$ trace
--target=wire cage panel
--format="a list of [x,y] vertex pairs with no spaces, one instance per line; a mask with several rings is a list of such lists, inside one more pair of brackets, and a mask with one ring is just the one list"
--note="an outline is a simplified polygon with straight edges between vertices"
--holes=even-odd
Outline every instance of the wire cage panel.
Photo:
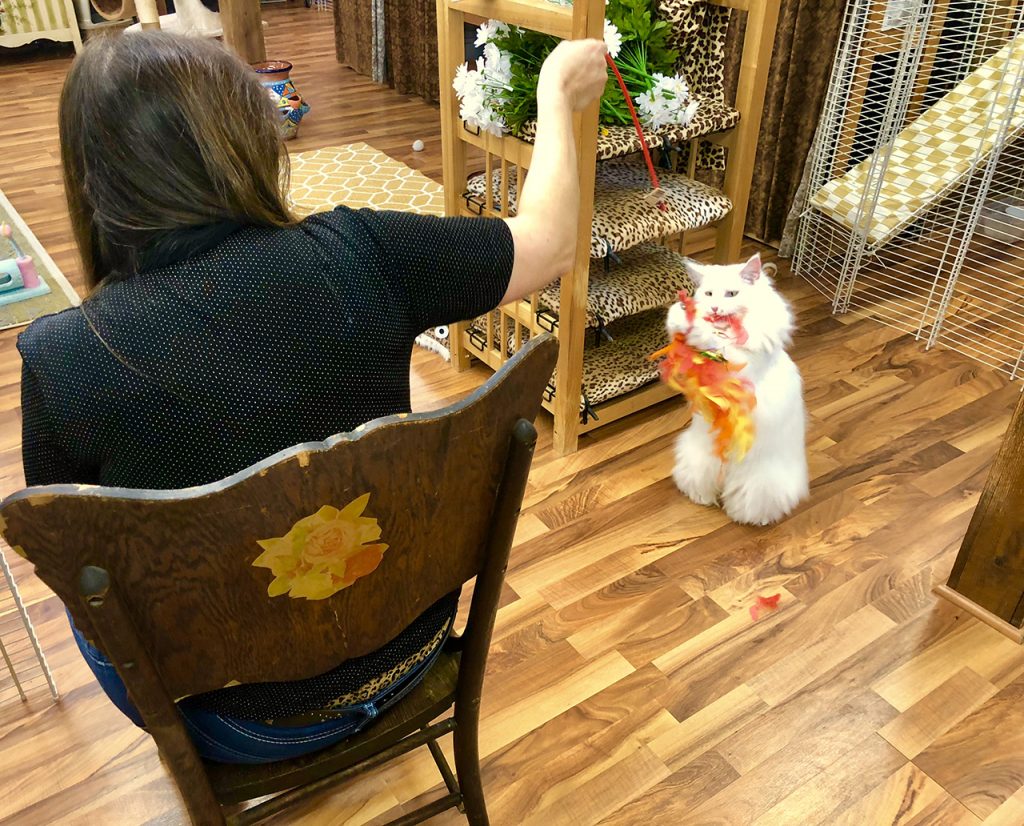
[[797,240],[794,269],[830,298],[837,313],[857,312],[912,333],[928,345],[944,344],[1016,377],[1020,374],[1024,340],[1024,42],[1024,9],[1020,0],[856,0],[849,6],[823,114],[810,161],[810,183]]

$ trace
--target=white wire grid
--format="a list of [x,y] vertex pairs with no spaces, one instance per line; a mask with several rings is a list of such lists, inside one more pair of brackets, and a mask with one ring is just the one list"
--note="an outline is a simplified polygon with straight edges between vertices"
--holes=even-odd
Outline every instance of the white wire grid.
[[[812,152],[810,179],[795,251],[794,269],[831,299],[835,313],[856,312],[912,333],[931,347],[939,342],[1018,378],[1024,367],[1024,61],[1009,59],[999,69],[991,105],[984,108],[984,133],[995,135],[994,148],[977,145],[966,174],[914,212],[914,219],[896,235],[871,243],[869,228],[877,225],[880,193],[886,185],[893,145],[902,131],[968,76],[1016,38],[1024,37],[1024,0],[853,0],[849,6],[823,114]],[[810,204],[816,193],[863,161],[868,168],[854,215],[844,224]],[[940,122],[937,127],[954,133],[961,124]],[[942,168],[923,172],[941,179]]]
[[15,699],[26,701],[41,690],[48,689],[53,699],[59,698],[56,685],[40,646],[33,627],[2,549],[0,549],[0,708]]

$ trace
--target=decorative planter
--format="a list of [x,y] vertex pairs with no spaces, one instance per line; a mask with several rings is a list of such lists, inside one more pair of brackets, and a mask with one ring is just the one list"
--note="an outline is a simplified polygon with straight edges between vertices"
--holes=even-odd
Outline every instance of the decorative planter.
[[288,140],[296,136],[300,122],[310,107],[299,95],[289,74],[293,67],[289,61],[271,60],[253,64],[253,67],[277,109],[281,119],[281,131],[283,139]]

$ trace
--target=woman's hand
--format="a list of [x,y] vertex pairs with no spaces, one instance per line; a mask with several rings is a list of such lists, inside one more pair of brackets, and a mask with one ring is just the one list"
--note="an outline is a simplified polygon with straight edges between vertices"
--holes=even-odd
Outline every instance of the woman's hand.
[[606,47],[603,41],[596,40],[561,41],[546,59],[541,70],[538,88],[538,108],[541,112],[553,105],[568,105],[572,111],[580,111],[599,98],[604,90],[607,80]]

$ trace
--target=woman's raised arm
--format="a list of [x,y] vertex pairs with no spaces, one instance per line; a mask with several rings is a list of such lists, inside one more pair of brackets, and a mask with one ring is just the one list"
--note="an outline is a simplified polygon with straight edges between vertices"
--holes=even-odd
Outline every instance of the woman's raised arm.
[[602,94],[607,80],[604,43],[596,40],[563,41],[551,54],[542,67],[538,89],[538,129],[528,179],[520,196],[516,217],[505,219],[513,235],[515,252],[513,271],[503,303],[524,297],[565,274],[572,266],[575,254],[580,196],[577,159],[573,129],[573,113],[585,108]]

